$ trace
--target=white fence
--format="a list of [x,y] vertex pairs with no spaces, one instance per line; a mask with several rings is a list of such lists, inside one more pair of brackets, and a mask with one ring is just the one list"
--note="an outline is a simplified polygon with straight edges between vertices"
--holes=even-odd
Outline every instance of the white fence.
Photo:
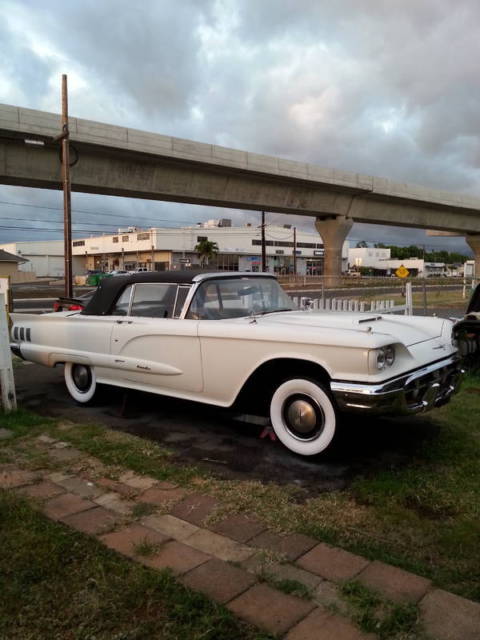
[[337,312],[379,312],[384,314],[389,313],[404,313],[404,315],[413,315],[412,287],[411,283],[406,283],[405,292],[405,304],[401,305],[396,305],[394,300],[382,300],[362,301],[354,299],[324,298],[311,299],[306,296],[296,296],[292,298],[299,307],[304,307],[303,301],[306,299],[310,301],[309,308],[310,310]]

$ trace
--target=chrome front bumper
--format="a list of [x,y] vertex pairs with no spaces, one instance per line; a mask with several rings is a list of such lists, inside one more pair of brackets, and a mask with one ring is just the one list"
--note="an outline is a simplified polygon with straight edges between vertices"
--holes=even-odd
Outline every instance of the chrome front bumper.
[[385,414],[406,415],[424,412],[447,403],[450,399],[459,389],[464,372],[460,365],[460,359],[456,357],[450,357],[394,379],[382,384],[367,384],[331,381],[331,389],[340,411],[376,414]]

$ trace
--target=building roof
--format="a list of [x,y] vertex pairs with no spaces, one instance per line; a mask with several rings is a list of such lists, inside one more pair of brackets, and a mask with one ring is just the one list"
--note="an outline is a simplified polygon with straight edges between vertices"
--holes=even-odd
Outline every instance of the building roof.
[[0,262],[10,262],[21,263],[28,262],[28,260],[0,249]]

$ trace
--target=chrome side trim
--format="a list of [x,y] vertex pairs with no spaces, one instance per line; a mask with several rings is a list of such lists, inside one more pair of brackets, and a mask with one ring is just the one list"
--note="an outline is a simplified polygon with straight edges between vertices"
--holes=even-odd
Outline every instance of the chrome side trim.
[[201,282],[207,279],[220,278],[237,278],[264,277],[271,278],[276,280],[277,279],[275,275],[271,273],[265,272],[235,272],[221,271],[219,272],[209,272],[197,274],[192,280],[193,283]]

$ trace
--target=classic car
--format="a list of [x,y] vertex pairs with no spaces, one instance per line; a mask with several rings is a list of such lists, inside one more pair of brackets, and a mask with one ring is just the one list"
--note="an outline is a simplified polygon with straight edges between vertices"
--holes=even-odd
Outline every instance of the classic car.
[[241,407],[246,414],[269,416],[275,434],[286,447],[301,455],[316,455],[329,445],[337,428],[339,414],[346,412],[393,415],[413,414],[445,404],[459,388],[462,370],[452,334],[452,321],[435,318],[384,315],[376,313],[319,312],[296,307],[272,275],[265,273],[166,271],[103,279],[88,305],[80,312],[66,312],[37,315],[13,314],[11,348],[26,360],[50,366],[63,364],[66,387],[79,404],[92,401],[99,384],[113,385],[226,407]]
[[453,331],[454,337],[457,342],[460,353],[466,358],[467,363],[473,365],[476,369],[480,364],[480,285],[477,285],[470,300],[465,317],[454,325]]

